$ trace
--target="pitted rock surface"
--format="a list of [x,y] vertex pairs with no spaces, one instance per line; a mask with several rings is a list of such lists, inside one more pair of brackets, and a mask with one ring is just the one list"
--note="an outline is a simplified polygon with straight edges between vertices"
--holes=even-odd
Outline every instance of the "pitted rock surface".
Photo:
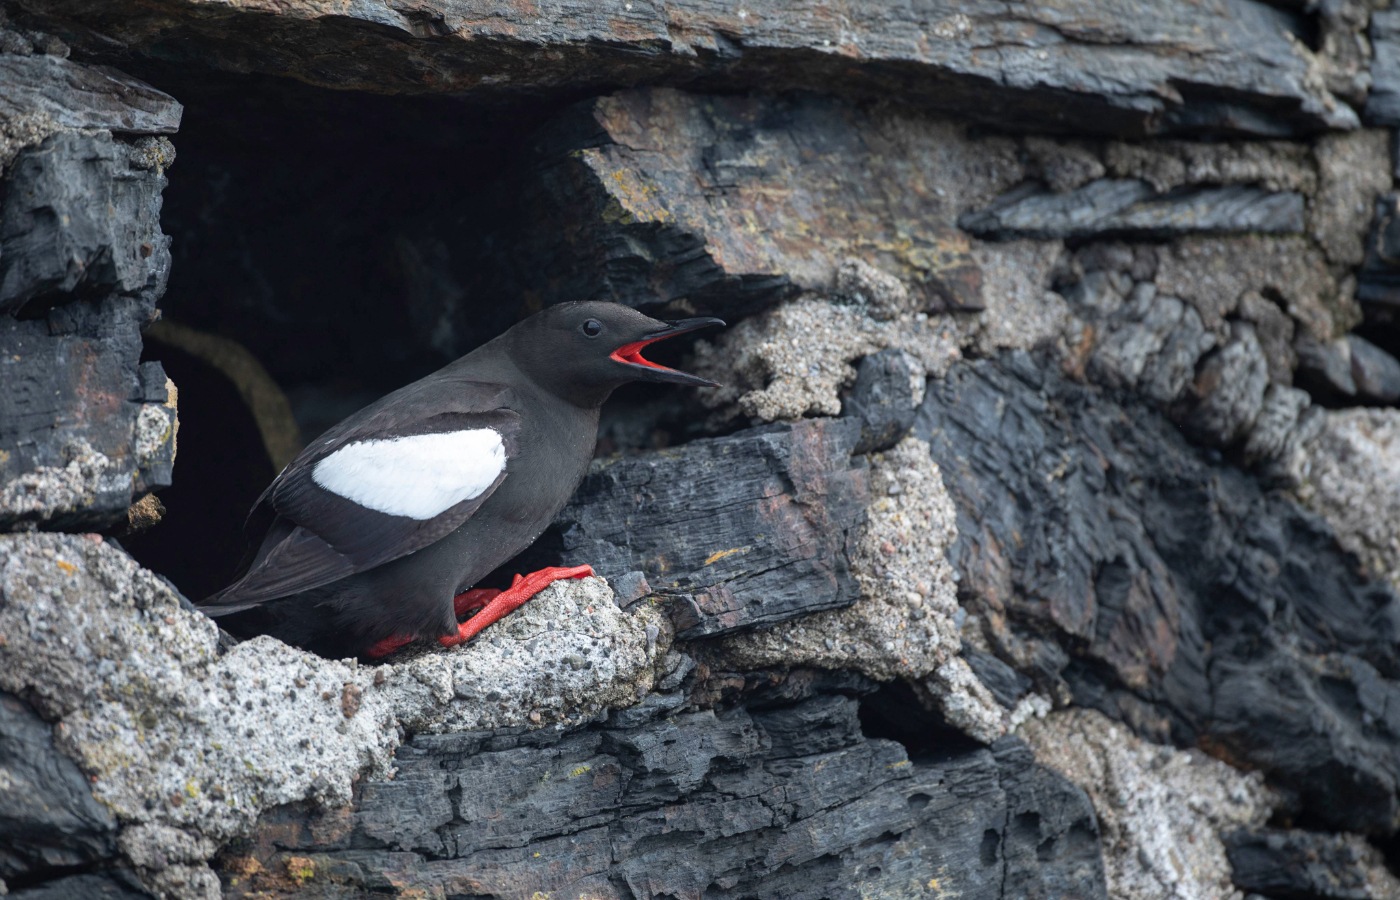
[[248,830],[263,810],[304,799],[334,805],[350,801],[353,783],[366,774],[388,775],[405,727],[418,732],[497,727],[538,728],[585,721],[612,706],[630,706],[649,691],[668,646],[664,620],[645,604],[623,614],[601,579],[561,582],[468,646],[407,656],[401,663],[373,667],[322,659],[262,637],[220,652],[213,621],[187,608],[166,584],[96,536],[40,535],[0,536],[0,688],[30,697],[44,715],[55,720],[55,742],[91,780],[93,794],[121,823],[121,847],[151,888],[192,896],[216,896],[217,884],[204,863],[221,843]]

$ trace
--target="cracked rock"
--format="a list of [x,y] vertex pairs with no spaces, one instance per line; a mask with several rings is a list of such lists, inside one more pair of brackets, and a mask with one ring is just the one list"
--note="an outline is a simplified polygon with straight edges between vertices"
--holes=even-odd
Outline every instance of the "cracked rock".
[[[601,578],[558,583],[474,642],[451,652],[405,653],[399,663],[374,667],[321,659],[262,636],[220,653],[214,622],[186,607],[164,582],[96,536],[0,535],[0,689],[27,694],[55,725],[55,743],[89,778],[93,794],[120,823],[119,845],[148,887],[180,896],[215,897],[219,888],[204,862],[217,846],[250,828],[262,810],[303,799],[334,806],[350,802],[352,782],[367,774],[387,775],[404,727],[419,733],[507,727],[533,728],[585,721],[610,707],[632,705],[649,689],[670,642],[664,620],[645,604],[624,615]],[[344,697],[351,688],[359,691],[359,706],[347,707]]]
[[872,498],[867,522],[857,541],[851,567],[860,586],[860,598],[847,609],[825,612],[727,638],[714,651],[726,666],[738,669],[807,665],[836,670],[856,670],[878,680],[933,678],[932,697],[952,724],[985,743],[991,743],[1006,730],[1004,715],[990,692],[976,679],[960,654],[955,576],[946,559],[946,549],[956,536],[953,508],[942,485],[942,476],[925,442],[908,437],[889,452],[872,456],[870,473]]

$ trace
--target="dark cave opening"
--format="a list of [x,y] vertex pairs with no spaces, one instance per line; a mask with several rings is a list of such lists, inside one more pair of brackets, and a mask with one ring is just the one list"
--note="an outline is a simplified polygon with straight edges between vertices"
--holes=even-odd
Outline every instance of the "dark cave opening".
[[928,710],[925,703],[908,683],[902,680],[896,680],[881,685],[877,690],[860,698],[858,712],[862,731],[866,737],[893,740],[903,745],[911,760],[939,760],[975,751],[983,746],[948,722],[938,713]]
[[535,128],[557,110],[545,106],[475,107],[448,98],[407,98],[327,91],[277,79],[208,74],[185,83],[154,82],[187,104],[161,221],[173,240],[173,271],[162,308],[167,318],[239,341],[258,357],[287,392],[303,428],[314,431],[324,418],[339,419],[343,405],[392,389],[455,358],[530,311],[529,300],[513,287],[504,243],[510,240],[528,163],[527,143]]

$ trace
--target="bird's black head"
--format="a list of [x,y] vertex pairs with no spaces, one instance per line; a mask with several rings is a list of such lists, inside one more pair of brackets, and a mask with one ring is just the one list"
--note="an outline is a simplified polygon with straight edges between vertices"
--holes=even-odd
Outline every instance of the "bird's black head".
[[582,405],[599,405],[614,389],[627,382],[636,381],[717,387],[712,381],[660,365],[644,358],[641,351],[649,344],[724,322],[716,318],[697,318],[668,322],[653,319],[627,306],[608,302],[590,301],[554,305],[514,326],[507,334],[512,358],[539,386]]

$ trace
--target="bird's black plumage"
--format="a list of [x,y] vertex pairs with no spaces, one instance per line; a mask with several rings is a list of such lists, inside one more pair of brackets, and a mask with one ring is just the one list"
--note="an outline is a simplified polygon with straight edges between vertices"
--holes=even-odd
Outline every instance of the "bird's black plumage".
[[616,387],[633,380],[708,385],[706,380],[652,364],[639,354],[645,344],[721,322],[711,318],[664,324],[617,303],[581,302],[550,307],[450,365],[369,405],[314,440],[263,492],[248,519],[249,536],[259,547],[239,579],[200,605],[239,633],[267,633],[327,656],[358,655],[387,637],[442,637],[457,632],[452,598],[525,548],[544,530],[577,488],[594,450],[600,405]]

